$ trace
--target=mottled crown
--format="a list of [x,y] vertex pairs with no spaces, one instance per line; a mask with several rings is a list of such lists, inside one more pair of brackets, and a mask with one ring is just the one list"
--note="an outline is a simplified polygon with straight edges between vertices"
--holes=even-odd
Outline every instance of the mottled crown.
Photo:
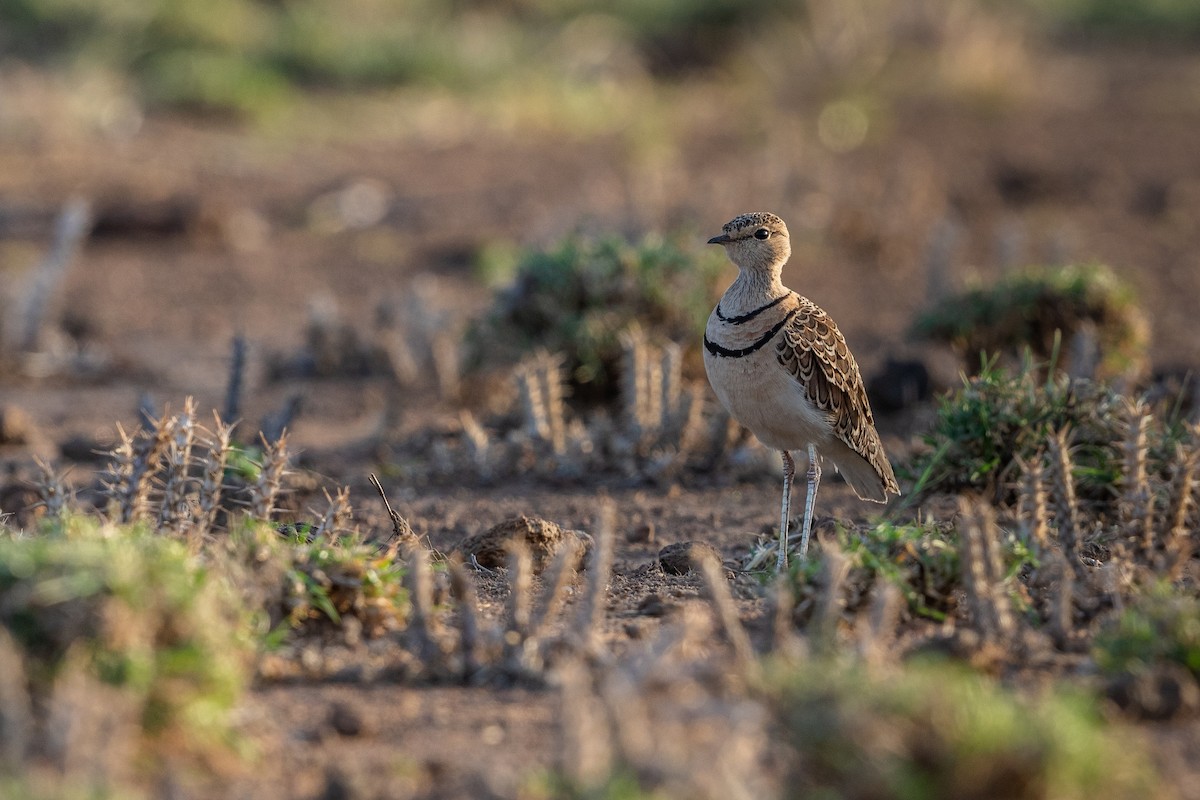
[[739,238],[750,235],[759,228],[765,227],[776,233],[787,233],[787,229],[783,220],[773,213],[765,212],[751,212],[736,217],[723,226],[723,232],[733,238]]

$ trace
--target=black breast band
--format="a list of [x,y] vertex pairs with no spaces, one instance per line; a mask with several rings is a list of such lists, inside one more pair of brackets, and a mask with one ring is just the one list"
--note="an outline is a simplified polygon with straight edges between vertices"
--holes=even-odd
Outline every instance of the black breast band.
[[715,312],[718,319],[723,322],[736,325],[744,323],[753,319],[765,311],[775,306],[791,295],[789,293],[781,296],[756,309],[745,314],[733,317],[725,317],[718,303]]
[[792,309],[785,317],[751,345],[740,349],[728,349],[712,342],[704,335],[704,345],[708,352],[714,356],[737,358],[747,356],[759,350],[774,338],[785,325],[798,313],[799,309]]

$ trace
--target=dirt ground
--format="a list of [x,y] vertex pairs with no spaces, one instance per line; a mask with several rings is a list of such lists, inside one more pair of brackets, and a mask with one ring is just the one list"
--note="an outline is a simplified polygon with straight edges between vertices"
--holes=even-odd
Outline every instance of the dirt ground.
[[[618,135],[582,141],[546,133],[428,141],[352,142],[254,137],[232,124],[153,115],[128,139],[54,128],[34,115],[0,123],[0,277],[7,296],[24,281],[48,242],[54,215],[72,195],[91,201],[97,227],[74,261],[49,318],[75,335],[47,348],[97,356],[101,369],[40,377],[27,367],[0,374],[0,407],[28,418],[27,434],[0,446],[0,464],[11,474],[26,474],[34,454],[61,460],[68,441],[110,442],[115,421],[131,427],[140,395],[177,406],[190,394],[202,409],[222,407],[233,335],[241,332],[251,344],[245,418],[257,421],[298,391],[304,398],[291,440],[303,466],[325,484],[350,484],[361,522],[382,527],[382,511],[365,478],[381,468],[370,445],[391,402],[406,432],[455,419],[457,408],[424,383],[396,402],[382,380],[267,380],[269,355],[298,349],[312,305],[335,305],[342,317],[367,330],[379,302],[423,292],[453,327],[487,303],[488,292],[471,274],[476,252],[491,242],[544,245],[573,230],[655,231],[683,226],[705,239],[733,215],[752,209],[776,210],[792,225],[796,251],[784,280],[832,313],[869,376],[890,356],[924,358],[942,384],[953,380],[956,365],[947,355],[908,340],[906,328],[936,284],[933,249],[947,250],[952,286],[1023,263],[1062,259],[1104,261],[1135,286],[1152,320],[1155,370],[1200,368],[1200,341],[1193,322],[1200,293],[1200,55],[1183,52],[1130,52],[1113,48],[1062,53],[1045,66],[1081,79],[1000,108],[927,97],[907,97],[862,147],[843,155],[822,151],[804,114],[780,114],[782,132],[748,135],[732,121],[711,113],[677,136],[668,160],[648,167]],[[356,774],[388,774],[398,796],[512,797],[532,771],[553,767],[557,744],[553,695],[530,690],[284,681],[255,688],[244,713],[266,765],[238,790],[245,797],[354,797]],[[682,603],[699,591],[690,577],[648,583],[645,568],[663,545],[693,539],[712,543],[728,560],[740,555],[777,514],[777,478],[742,484],[714,475],[696,484],[653,487],[604,482],[552,488],[526,478],[487,487],[384,481],[394,503],[435,547],[447,548],[503,519],[525,513],[587,531],[594,524],[599,494],[616,502],[619,547],[609,613],[618,635],[636,636],[647,594]],[[377,225],[337,231],[320,219],[321,198],[361,182],[382,192],[387,209]],[[822,488],[817,515],[853,522],[877,513],[832,479]],[[912,450],[926,408],[878,420],[888,449],[899,460]],[[339,733],[329,719],[340,708],[362,723],[359,733]],[[10,90],[34,91],[9,74]],[[73,470],[83,479],[94,466],[81,462]]]

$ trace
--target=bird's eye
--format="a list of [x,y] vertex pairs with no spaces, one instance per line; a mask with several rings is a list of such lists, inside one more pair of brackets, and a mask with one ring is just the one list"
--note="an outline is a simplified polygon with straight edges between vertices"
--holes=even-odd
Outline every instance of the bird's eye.
[[760,240],[764,240],[768,238],[771,234],[769,230],[765,228],[760,228],[754,232],[754,237]]

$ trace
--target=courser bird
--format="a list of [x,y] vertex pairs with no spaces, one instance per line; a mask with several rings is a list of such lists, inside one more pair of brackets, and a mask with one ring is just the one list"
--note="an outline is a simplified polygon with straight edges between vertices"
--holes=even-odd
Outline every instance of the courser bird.
[[784,476],[777,572],[787,568],[790,503],[795,464],[791,451],[805,449],[808,457],[807,488],[799,555],[806,557],[811,531],[814,503],[821,476],[820,457],[829,458],[861,499],[882,503],[900,491],[878,434],[857,364],[835,322],[815,303],[783,286],[781,272],[792,252],[786,224],[774,214],[759,212],[740,215],[723,226],[723,232],[707,241],[721,246],[740,271],[709,317],[703,341],[706,373],[718,399],[734,419],[750,430],[763,444],[782,452]]

